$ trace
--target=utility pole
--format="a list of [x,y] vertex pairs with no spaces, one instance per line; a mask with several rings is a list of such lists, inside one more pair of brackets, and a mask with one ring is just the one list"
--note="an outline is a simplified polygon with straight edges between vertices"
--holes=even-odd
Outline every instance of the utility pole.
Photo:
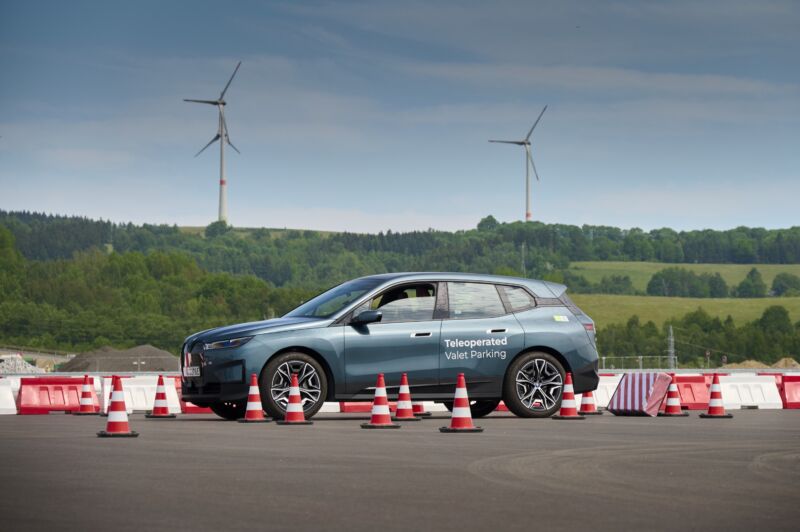
[[668,330],[668,359],[669,369],[676,369],[677,363],[676,355],[675,350],[673,328],[671,324]]

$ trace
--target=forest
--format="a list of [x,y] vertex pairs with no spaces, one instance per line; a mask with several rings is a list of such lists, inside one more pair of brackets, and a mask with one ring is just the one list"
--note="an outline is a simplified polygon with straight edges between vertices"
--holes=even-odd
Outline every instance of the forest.
[[[511,223],[502,225],[491,217],[484,218],[476,229],[452,233],[435,231],[365,234],[263,229],[242,230],[216,223],[196,232],[172,226],[140,226],[42,214],[0,212],[0,343],[77,351],[103,345],[125,347],[148,342],[176,353],[188,333],[219,325],[279,316],[320,291],[346,279],[389,271],[466,271],[537,277],[565,282],[573,292],[636,293],[625,276],[614,276],[592,284],[566,271],[571,260],[637,260],[781,263],[800,262],[800,228],[773,230],[742,228],[726,231],[620,230],[608,227]],[[663,355],[668,325],[673,324],[694,344],[729,352],[731,362],[741,358],[773,359],[800,352],[800,329],[775,297],[776,305],[768,308],[760,319],[746,324],[695,313],[664,324],[642,323],[633,315],[626,325],[599,325],[598,346],[604,356]],[[646,293],[653,295],[700,297],[752,297],[797,295],[800,281],[791,274],[777,276],[769,288],[755,268],[739,286],[729,286],[717,275],[697,274],[667,265],[653,276]]]

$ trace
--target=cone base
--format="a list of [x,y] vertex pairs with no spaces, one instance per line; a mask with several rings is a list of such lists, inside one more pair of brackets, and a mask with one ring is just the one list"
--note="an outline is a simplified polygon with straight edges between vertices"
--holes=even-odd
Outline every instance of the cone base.
[[397,417],[393,416],[392,419],[393,421],[404,422],[408,422],[421,421],[421,419],[417,417],[414,416],[410,417]]
[[431,417],[433,413],[425,411],[427,412],[424,412],[414,413],[414,416],[421,417]]
[[658,415],[660,417],[689,417],[690,414],[687,412],[683,412],[678,414],[662,412],[659,412]]
[[147,412],[144,417],[150,419],[173,419],[177,417],[177,415],[176,414],[156,415],[155,415],[150,412]]
[[401,425],[389,423],[385,424],[379,424],[363,423],[360,425],[362,429],[399,429]]
[[468,433],[478,433],[483,432],[484,428],[475,426],[475,427],[462,428],[442,427],[439,428],[439,431],[443,433],[457,433],[461,432]]
[[244,419],[240,419],[236,422],[243,423],[266,423],[272,421],[268,419],[262,419],[250,420]]
[[282,425],[312,425],[314,421],[305,420],[307,421],[294,421],[278,420],[275,424]]
[[110,433],[104,430],[97,432],[97,437],[138,437],[139,433],[135,431],[125,432],[118,432]]
[[733,418],[733,414],[721,414],[717,415],[711,414],[703,413],[698,416],[701,418]]
[[603,415],[603,412],[599,411],[595,411],[591,412],[579,412],[580,417],[581,416],[594,415]]
[[73,414],[71,415],[84,416],[92,416],[99,415],[99,412],[80,412],[76,411],[71,413]]
[[584,415],[569,416],[555,415],[550,418],[556,420],[583,420],[585,419]]

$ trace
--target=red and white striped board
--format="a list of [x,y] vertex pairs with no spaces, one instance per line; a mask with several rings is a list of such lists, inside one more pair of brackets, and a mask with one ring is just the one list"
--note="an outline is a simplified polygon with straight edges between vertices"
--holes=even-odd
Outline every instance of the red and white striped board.
[[656,416],[660,406],[666,395],[671,379],[668,373],[652,372],[626,373],[622,378],[608,405],[608,410],[616,415],[639,415]]

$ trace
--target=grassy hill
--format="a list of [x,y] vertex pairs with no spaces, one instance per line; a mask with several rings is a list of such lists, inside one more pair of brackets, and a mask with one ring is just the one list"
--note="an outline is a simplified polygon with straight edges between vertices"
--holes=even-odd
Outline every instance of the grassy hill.
[[638,290],[645,291],[648,283],[653,274],[668,267],[681,267],[692,271],[698,274],[705,273],[719,273],[730,287],[737,285],[745,278],[748,271],[754,267],[758,269],[769,288],[775,276],[779,273],[786,272],[800,276],[800,264],[674,264],[650,262],[588,261],[571,263],[570,270],[577,275],[581,275],[591,282],[598,283],[604,276],[617,275],[626,275],[630,277],[634,287]]
[[792,321],[800,321],[800,297],[765,298],[749,299],[723,298],[681,298],[646,296],[634,296],[591,294],[571,294],[570,297],[588,314],[596,321],[598,330],[612,323],[625,323],[633,314],[637,314],[642,322],[652,320],[659,326],[666,320],[673,317],[678,318],[701,307],[712,316],[719,316],[722,320],[731,314],[737,326],[759,318],[766,308],[773,305],[782,305],[789,311]]

